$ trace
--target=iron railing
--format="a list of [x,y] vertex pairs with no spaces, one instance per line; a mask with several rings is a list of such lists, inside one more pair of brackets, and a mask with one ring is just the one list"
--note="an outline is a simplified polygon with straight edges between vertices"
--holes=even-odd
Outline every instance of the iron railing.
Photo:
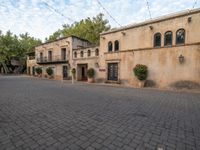
[[35,56],[28,56],[28,60],[34,60],[35,58]]
[[41,64],[44,63],[42,64],[49,63],[62,63],[67,62],[67,60],[66,56],[62,55],[54,55],[56,56],[42,57],[38,57],[36,58],[38,65],[39,63]]

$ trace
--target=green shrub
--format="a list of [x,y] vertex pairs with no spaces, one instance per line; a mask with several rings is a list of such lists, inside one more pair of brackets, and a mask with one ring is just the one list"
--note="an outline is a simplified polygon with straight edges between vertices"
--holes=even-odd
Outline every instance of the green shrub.
[[92,68],[91,68],[87,70],[87,75],[89,78],[93,78],[95,74],[95,70]]
[[49,66],[46,70],[47,74],[50,76],[54,75],[53,74],[53,69],[50,67]]
[[146,65],[138,64],[134,67],[133,71],[135,75],[138,79],[142,81],[142,80],[146,80],[148,75],[148,67]]
[[74,67],[71,71],[71,72],[74,77],[76,73],[76,69]]
[[38,67],[36,68],[35,69],[36,73],[38,74],[42,74],[42,68]]

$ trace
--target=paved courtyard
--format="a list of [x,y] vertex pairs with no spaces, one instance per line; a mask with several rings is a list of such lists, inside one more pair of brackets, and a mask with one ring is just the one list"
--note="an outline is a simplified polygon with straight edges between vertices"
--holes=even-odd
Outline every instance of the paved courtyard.
[[77,84],[73,85],[67,82],[63,83],[56,81],[45,80],[34,78],[9,76],[11,77],[0,76],[0,150],[38,150],[42,149],[63,150],[135,150],[163,150],[200,150],[200,94],[190,93],[161,91],[145,89],[146,90],[83,84]]

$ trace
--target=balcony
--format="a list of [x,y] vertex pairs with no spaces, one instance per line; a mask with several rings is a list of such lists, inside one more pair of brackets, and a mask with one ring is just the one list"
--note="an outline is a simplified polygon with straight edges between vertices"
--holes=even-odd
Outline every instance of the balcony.
[[36,59],[38,64],[52,64],[67,63],[68,62],[66,58],[66,56],[62,55],[55,55],[57,56],[47,57],[39,57]]
[[35,56],[28,56],[28,60],[35,60]]

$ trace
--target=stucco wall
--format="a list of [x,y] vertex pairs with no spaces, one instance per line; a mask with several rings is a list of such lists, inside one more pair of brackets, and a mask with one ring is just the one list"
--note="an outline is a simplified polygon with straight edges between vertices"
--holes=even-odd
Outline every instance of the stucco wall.
[[[99,82],[99,55],[96,55],[95,51],[98,49],[99,52],[99,47],[95,47],[97,46],[93,47],[90,47],[78,49],[74,49],[73,52],[73,60],[72,64],[73,68],[76,68],[77,72],[76,71],[77,80],[80,80],[80,77],[81,71],[79,67],[79,66],[83,65],[81,64],[87,65],[87,69],[92,68],[95,70],[95,78],[96,82]],[[81,50],[84,54],[82,58],[81,56]],[[90,56],[88,56],[88,50],[90,50]],[[77,57],[74,56],[74,55],[76,51]]]
[[[133,69],[136,64],[144,64],[148,66],[149,72],[148,80],[152,80],[156,83],[157,87],[167,87],[172,83],[178,81],[184,80],[188,80],[200,83],[200,27],[199,29],[200,21],[200,12],[194,14],[189,14],[185,16],[168,19],[163,21],[159,21],[154,23],[131,28],[120,31],[113,32],[104,34],[101,35],[100,44],[100,68],[106,70],[98,73],[101,79],[107,80],[107,64],[111,62],[117,62],[119,65],[119,69],[118,73],[119,79],[122,84],[137,86],[138,82],[133,73]],[[185,39],[185,43],[181,45],[176,45],[176,31],[181,28],[184,28],[186,33]],[[173,39],[172,46],[164,46],[164,34],[168,31],[173,31]],[[108,42],[112,40],[114,48],[114,40],[118,40],[120,44],[118,52],[108,52]],[[161,48],[154,48],[154,33],[160,32],[162,36],[161,39]],[[180,65],[178,57],[182,54],[186,61]],[[192,18],[192,22],[188,22],[188,17]],[[151,25],[154,29],[149,29]],[[126,34],[122,34],[123,31]]]
[[[176,33],[176,31],[181,28],[184,28],[186,32],[186,44],[191,43],[195,43],[200,41],[199,39],[200,35],[200,27],[199,29],[200,21],[200,11],[199,13],[193,14],[189,14],[186,16],[175,18],[170,19],[141,26],[137,27],[134,27],[130,29],[125,29],[122,31],[115,32],[107,34],[103,34],[101,35],[100,44],[100,48],[102,52],[107,52],[107,45],[110,40],[114,43],[115,40],[119,40],[120,46],[120,51],[131,49],[149,48],[153,47],[153,43],[154,35],[155,33],[160,32],[162,36],[162,40],[161,45],[164,46],[164,36],[165,32],[170,31],[174,32],[173,33],[173,45],[175,45],[176,37],[175,39]],[[188,22],[188,17],[192,17],[192,18],[191,22]],[[151,31],[150,26],[154,27]],[[124,31],[125,35],[121,33]]]
[[[29,60],[31,59],[27,58],[27,72],[29,75],[33,75],[33,67],[36,67],[37,65],[36,60],[35,59]],[[30,67],[30,72],[28,72],[28,68]]]

